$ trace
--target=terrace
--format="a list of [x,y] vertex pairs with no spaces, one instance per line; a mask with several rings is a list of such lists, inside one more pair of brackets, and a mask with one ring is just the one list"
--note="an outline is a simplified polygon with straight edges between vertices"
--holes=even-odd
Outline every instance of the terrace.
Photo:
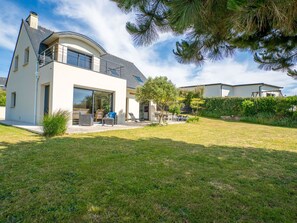
[[61,44],[54,44],[42,52],[39,56],[39,67],[42,67],[54,61],[65,64],[84,69],[91,70],[95,72],[112,76],[117,77],[121,77],[123,72],[124,66],[105,59],[96,57],[93,55],[84,52],[80,52],[77,50],[72,49],[65,45]]

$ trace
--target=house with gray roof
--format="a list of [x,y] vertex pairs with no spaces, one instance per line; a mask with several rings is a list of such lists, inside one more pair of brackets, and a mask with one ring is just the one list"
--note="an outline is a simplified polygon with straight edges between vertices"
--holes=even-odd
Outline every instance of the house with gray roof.
[[282,87],[265,83],[260,83],[240,84],[234,85],[222,83],[214,83],[210,84],[194,85],[180,87],[179,89],[183,91],[188,91],[201,92],[203,95],[203,97],[241,97],[245,98],[254,97],[264,97],[271,96],[275,97],[282,96]]
[[0,77],[0,89],[4,89],[3,90],[5,89],[6,80],[8,80],[4,77]]
[[80,123],[80,117],[88,117],[96,121],[100,122],[105,114],[109,112],[117,112],[117,123],[122,123],[129,118],[129,113],[133,113],[135,117],[150,120],[154,118],[155,106],[151,103],[138,103],[135,98],[136,88],[144,84],[146,79],[143,73],[131,62],[116,56],[108,53],[100,44],[83,34],[70,31],[60,32],[55,32],[38,25],[38,15],[32,11],[26,20],[22,20],[6,83],[7,96],[6,111],[6,119],[34,124],[38,124],[46,114],[50,114],[61,109],[69,111],[71,115],[70,125],[74,125]]

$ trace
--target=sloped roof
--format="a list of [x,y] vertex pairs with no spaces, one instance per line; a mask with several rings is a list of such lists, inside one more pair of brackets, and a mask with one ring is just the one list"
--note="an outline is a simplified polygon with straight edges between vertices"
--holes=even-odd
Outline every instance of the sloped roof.
[[[143,85],[146,80],[146,78],[143,74],[133,63],[123,59],[107,53],[108,54],[103,55],[102,58],[107,60],[118,64],[123,66],[124,67],[122,71],[121,72],[121,76],[122,78],[127,80],[127,87],[130,88],[135,89],[137,86],[142,85]],[[138,76],[143,82],[144,83],[139,82],[136,77]]]
[[263,83],[258,83],[242,84],[233,85],[221,83],[214,83],[212,84],[205,84],[199,85],[183,86],[178,88],[186,88],[201,87],[206,86],[221,85],[233,87],[248,86],[253,85],[257,85],[268,86],[278,88],[282,88],[284,87],[269,84]]
[[26,29],[30,40],[34,50],[36,56],[45,50],[47,46],[46,45],[42,43],[44,39],[48,38],[49,36],[53,34],[53,31],[47,29],[41,26],[38,26],[38,29],[31,28],[27,22],[25,21],[23,21],[25,28]]
[[104,54],[106,54],[107,53],[103,47],[95,41],[87,36],[86,36],[82,34],[70,31],[65,31],[61,32],[54,32],[46,38],[43,41],[43,43],[51,42],[51,39],[62,37],[73,37],[80,38],[86,40],[90,41],[88,42],[90,43],[96,47]]
[[[27,31],[35,52],[37,56],[43,51],[45,50],[47,46],[43,42],[47,39],[56,34],[59,35],[74,35],[79,36],[83,38],[86,38],[87,40],[92,42],[98,46],[105,54],[101,56],[104,59],[109,61],[120,65],[124,67],[121,71],[121,78],[126,79],[127,81],[127,87],[130,88],[134,89],[138,86],[143,84],[146,80],[146,78],[143,74],[133,63],[123,59],[107,53],[106,52],[102,46],[90,38],[82,34],[77,33],[68,31],[64,32],[54,32],[45,28],[39,25],[37,30],[30,27],[28,23],[25,21],[23,21],[25,27]],[[142,83],[140,82],[134,77],[137,76],[144,82]]]

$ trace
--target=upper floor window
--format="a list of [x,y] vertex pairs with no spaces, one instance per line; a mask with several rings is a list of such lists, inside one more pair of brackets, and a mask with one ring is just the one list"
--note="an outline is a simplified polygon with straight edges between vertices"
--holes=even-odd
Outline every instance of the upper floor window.
[[67,51],[67,64],[69,64],[80,67],[87,69],[92,69],[92,57],[88,55],[83,54],[69,49]]
[[14,108],[16,105],[16,92],[12,92],[11,95],[11,108]]
[[25,65],[29,63],[29,47],[27,47],[24,52],[24,65]]
[[14,71],[17,71],[18,70],[19,56],[17,56],[19,55],[15,56],[14,67]]
[[133,75],[136,80],[140,83],[143,83],[143,81],[139,76]]

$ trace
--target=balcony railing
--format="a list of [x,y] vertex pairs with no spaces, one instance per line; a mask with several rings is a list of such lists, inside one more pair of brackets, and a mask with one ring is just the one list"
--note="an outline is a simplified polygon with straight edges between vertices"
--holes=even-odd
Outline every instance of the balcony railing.
[[117,77],[121,77],[124,67],[124,66],[102,58],[101,57],[97,58],[98,57],[91,56],[77,52],[77,55],[75,55],[73,50],[68,50],[68,47],[60,44],[55,44],[42,52],[39,56],[39,66],[42,67],[54,61],[70,65],[81,68],[86,69],[105,74]]

